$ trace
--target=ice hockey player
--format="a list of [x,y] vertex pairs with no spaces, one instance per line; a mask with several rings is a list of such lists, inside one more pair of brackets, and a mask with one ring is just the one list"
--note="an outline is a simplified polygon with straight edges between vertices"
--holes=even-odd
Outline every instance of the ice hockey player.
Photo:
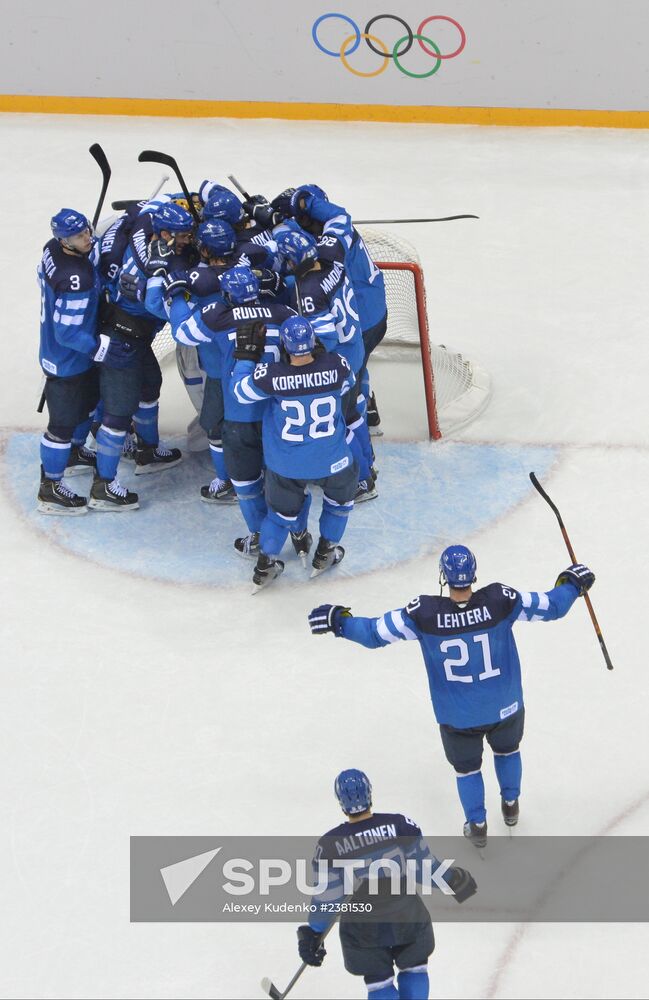
[[[334,792],[347,819],[319,839],[313,861],[316,882],[319,862],[339,862],[328,869],[327,887],[324,894],[312,896],[313,911],[308,923],[298,928],[298,951],[303,962],[320,966],[326,954],[322,936],[336,919],[335,908],[344,901],[355,904],[359,913],[342,911],[339,930],[345,968],[353,975],[363,976],[370,1000],[425,1000],[429,997],[428,959],[435,947],[431,917],[421,898],[414,889],[426,880],[430,889],[433,875],[440,869],[440,862],[432,855],[419,827],[414,821],[399,813],[373,813],[372,808],[372,788],[367,775],[358,769],[346,769],[335,778]],[[462,903],[477,892],[476,882],[468,871],[459,867],[449,867],[439,873],[435,886],[443,880],[457,903]],[[382,870],[372,895],[368,878],[370,864],[384,858],[402,869],[398,892],[393,888],[390,870]],[[354,863],[357,885],[350,899],[345,897],[344,874],[339,865],[341,858]],[[372,903],[371,917],[362,919],[362,903]],[[409,867],[417,875],[408,886],[406,875]],[[395,986],[395,966],[398,974]]]
[[310,234],[292,229],[282,229],[277,235],[277,246],[289,273],[295,280],[290,303],[311,322],[318,339],[327,350],[336,352],[346,358],[354,375],[354,386],[345,402],[345,420],[350,431],[349,442],[358,465],[360,481],[356,491],[355,502],[360,502],[378,497],[371,472],[372,456],[367,428],[358,427],[359,418],[356,409],[356,375],[362,368],[364,349],[354,290],[347,276],[344,261],[344,253],[337,240],[332,238],[331,245],[319,243]]
[[95,457],[84,445],[99,396],[98,372],[94,362],[104,360],[107,354],[121,355],[120,345],[112,344],[107,349],[96,333],[101,288],[97,250],[89,220],[82,213],[64,207],[51,220],[52,237],[45,246],[38,270],[41,292],[40,363],[45,376],[45,398],[48,409],[48,427],[41,440],[41,481],[38,493],[38,508],[41,513],[71,515],[86,513],[88,498],[77,495],[68,488],[63,479],[66,468],[73,473],[94,469]]
[[382,340],[387,330],[387,305],[385,283],[382,271],[374,262],[361,235],[354,226],[350,215],[345,209],[329,201],[325,192],[316,185],[305,185],[295,190],[291,200],[291,210],[298,224],[314,235],[325,239],[336,238],[343,247],[347,274],[354,288],[365,350],[363,367],[358,375],[359,391],[367,400],[367,420],[370,427],[379,427],[380,419],[374,394],[370,392],[367,365],[370,355]]
[[[158,431],[158,403],[162,379],[160,367],[152,349],[153,339],[165,321],[147,311],[145,302],[147,278],[141,267],[141,249],[135,248],[132,236],[125,253],[115,301],[110,301],[102,313],[100,335],[123,345],[124,357],[118,367],[108,356],[101,369],[100,384],[103,407],[102,423],[97,433],[97,469],[89,504],[97,509],[119,511],[133,509],[138,506],[138,496],[122,487],[116,476],[125,437],[132,419],[137,433],[136,474],[156,472],[175,466],[181,461],[181,451],[160,446]],[[151,215],[154,238],[150,244],[147,268],[150,274],[178,265],[191,242],[194,223],[192,216],[179,206],[168,202]]]
[[519,746],[523,735],[524,711],[520,663],[512,630],[517,621],[552,621],[565,616],[578,597],[586,593],[596,579],[591,569],[576,563],[559,574],[554,588],[546,592],[523,592],[496,582],[474,591],[477,564],[474,554],[464,545],[452,545],[443,551],[440,561],[440,590],[448,583],[449,596],[418,595],[406,606],[374,618],[353,617],[349,608],[338,605],[323,605],[311,611],[308,622],[315,636],[329,632],[373,649],[404,640],[417,640],[420,644],[428,676],[431,699],[447,759],[456,771],[457,789],[465,815],[464,834],[479,848],[486,846],[487,832],[484,785],[481,771],[484,737],[493,751],[504,822],[510,827],[518,822],[522,767]]
[[[222,299],[195,310],[183,299],[180,278],[167,283],[167,294],[172,296],[169,313],[173,336],[181,345],[199,344],[202,362],[210,373],[217,370],[221,373],[224,413],[222,432],[224,467],[228,482],[233,488],[250,535],[234,540],[235,549],[242,555],[253,554],[257,538],[266,509],[263,480],[264,459],[261,430],[262,407],[243,405],[233,392],[231,378],[235,362],[236,335],[239,328],[255,323],[264,324],[266,330],[262,361],[271,362],[279,358],[279,328],[283,321],[293,314],[289,307],[270,300],[262,304],[259,298],[259,282],[248,267],[233,267],[220,276]],[[209,489],[212,494],[216,489],[225,490],[225,484],[213,482]]]
[[253,576],[253,593],[272,582],[284,569],[284,563],[278,558],[290,531],[296,553],[301,556],[308,554],[312,542],[307,528],[311,497],[306,484],[313,483],[323,487],[323,504],[320,519],[320,537],[312,563],[314,576],[343,560],[344,550],[340,543],[351,511],[358,480],[358,468],[346,440],[346,428],[342,410],[344,397],[353,384],[353,375],[345,358],[336,353],[328,353],[317,348],[314,329],[305,317],[293,316],[282,324],[279,333],[287,358],[273,363],[258,363],[265,346],[265,329],[254,323],[238,331],[235,357],[239,359],[233,374],[235,395],[240,402],[250,405],[267,400],[262,423],[264,457],[266,462],[265,493],[268,510],[260,529],[259,554]]

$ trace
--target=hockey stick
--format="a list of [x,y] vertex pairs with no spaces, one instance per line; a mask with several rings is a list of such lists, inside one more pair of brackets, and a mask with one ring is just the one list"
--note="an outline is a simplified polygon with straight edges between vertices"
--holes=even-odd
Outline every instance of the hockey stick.
[[[556,516],[569,554],[573,564],[578,563],[568,535],[559,511],[557,507],[539,483],[535,473],[531,472],[529,477],[534,487],[548,504],[554,512]],[[599,625],[588,593],[584,593],[584,599],[604,657],[608,671],[614,669]]]
[[[162,188],[169,180],[169,175],[164,175],[151,194],[146,199],[142,199],[142,201],[149,202],[153,200],[158,194]],[[114,211],[124,211],[133,203],[134,199],[125,199],[127,200],[116,201],[112,202],[111,206]]]
[[154,162],[162,164],[170,168],[175,173],[189,207],[189,210],[198,224],[200,220],[192,198],[176,161],[172,156],[161,152],[150,150],[144,150],[138,155],[138,162]]
[[[284,1000],[292,989],[307,967],[307,963],[302,962],[300,966],[287,986],[284,991],[280,991],[272,982],[269,977],[264,977],[261,982],[261,986],[265,993],[273,1000]],[[335,919],[319,938],[321,944],[335,925],[337,921]]]
[[111,169],[105,154],[102,148],[98,143],[94,143],[88,150],[97,163],[102,173],[103,182],[99,198],[92,221],[92,229],[95,230],[101,212],[111,175]]
[[245,200],[249,200],[250,196],[249,194],[236,179],[233,175],[227,175],[228,179],[244,198]]
[[459,214],[446,217],[434,218],[408,219],[392,219],[370,220],[354,220],[354,225],[381,225],[400,224],[423,223],[451,221],[465,219],[479,219],[478,215],[466,214]]
[[[101,169],[103,181],[100,194],[93,217],[91,225],[93,231],[95,230],[103,204],[107,190],[111,175],[111,169],[105,154],[102,148],[98,143],[94,143],[88,150]],[[45,390],[43,388],[37,408],[37,413],[42,413],[46,402]]]

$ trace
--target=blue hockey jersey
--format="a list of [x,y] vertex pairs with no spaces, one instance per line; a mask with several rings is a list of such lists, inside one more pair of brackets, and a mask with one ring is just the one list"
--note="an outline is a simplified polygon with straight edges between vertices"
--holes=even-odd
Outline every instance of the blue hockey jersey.
[[41,292],[40,338],[39,356],[40,364],[46,374],[64,377],[79,374],[92,366],[98,342],[97,323],[101,289],[101,281],[98,266],[98,250],[96,245],[88,256],[66,253],[58,239],[52,238],[45,246],[37,271]]
[[272,302],[232,307],[222,302],[215,301],[201,308],[192,308],[183,298],[177,297],[173,300],[170,312],[170,320],[174,339],[181,344],[198,347],[202,367],[211,378],[222,378],[224,398],[225,419],[237,422],[254,422],[262,419],[263,404],[260,400],[243,402],[235,391],[232,377],[236,360],[234,356],[237,328],[243,324],[262,321],[266,328],[266,345],[262,360],[266,364],[278,361],[280,357],[279,327],[289,317],[295,315],[290,308],[280,303]]
[[321,244],[326,244],[332,237],[338,240],[344,250],[346,271],[354,289],[362,330],[367,331],[385,319],[387,312],[387,306],[384,275],[372,260],[366,245],[357,229],[353,225],[350,215],[342,208],[324,199],[314,198],[309,208],[309,214],[318,221],[324,223],[323,233],[318,245],[319,254]]
[[341,400],[354,383],[354,377],[346,359],[338,354],[322,352],[309,364],[298,367],[284,361],[253,366],[251,362],[238,362],[234,369],[233,390],[238,400],[249,406],[268,399],[268,405],[263,412],[263,448],[267,467],[288,478],[310,480],[326,477],[352,465],[352,455],[346,440],[346,429]]
[[432,702],[437,722],[461,729],[497,723],[524,707],[520,663],[512,629],[517,621],[551,621],[565,616],[578,596],[577,588],[568,582],[545,593],[521,592],[496,582],[474,592],[468,602],[459,604],[444,596],[420,595],[404,607],[388,612],[377,618],[348,617],[342,618],[342,636],[370,648],[385,646],[401,640],[417,640],[420,644],[427,672]]
[[[425,886],[428,891],[444,888],[446,865],[439,873],[437,881],[432,878],[440,868],[440,862],[431,852],[418,825],[402,814],[376,813],[356,822],[346,821],[326,833],[318,842],[312,862],[313,885],[322,888],[323,876],[326,872],[326,884],[323,891],[314,894],[311,901],[314,908],[309,917],[309,925],[320,934],[335,918],[335,908],[343,899],[352,897],[355,903],[371,901],[374,921],[378,918],[386,925],[374,929],[374,935],[387,935],[385,943],[390,945],[393,932],[390,923],[415,923],[429,920],[428,912],[416,892],[417,886]],[[341,924],[362,922],[362,918],[352,913],[342,915]],[[382,869],[376,863],[383,859],[390,865]],[[353,866],[354,882],[352,886],[352,871],[348,871],[345,881],[345,868]],[[369,879],[375,875],[375,885],[370,889]]]

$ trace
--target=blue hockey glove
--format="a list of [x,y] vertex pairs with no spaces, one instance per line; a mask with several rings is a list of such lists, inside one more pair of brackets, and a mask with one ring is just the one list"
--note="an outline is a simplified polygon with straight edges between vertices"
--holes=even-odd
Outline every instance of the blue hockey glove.
[[163,294],[166,301],[170,301],[174,296],[187,292],[190,284],[189,275],[187,271],[179,271],[166,274],[163,280]]
[[162,239],[154,239],[149,246],[147,261],[145,267],[145,273],[149,276],[166,275],[172,260],[175,254],[174,244],[169,245]]
[[559,586],[566,583],[572,583],[578,590],[581,597],[588,591],[595,581],[595,575],[589,568],[582,564],[574,564],[560,573],[556,581],[555,586]]
[[308,615],[308,619],[312,634],[317,635],[325,634],[331,632],[337,636],[341,635],[343,617],[352,617],[350,608],[338,605],[324,604],[312,610]]
[[127,368],[132,361],[136,352],[136,348],[129,342],[106,334],[100,334],[98,340],[95,353],[92,356],[94,361],[98,363],[103,363],[112,368],[118,369]]
[[120,295],[129,301],[142,303],[145,300],[147,285],[146,279],[137,274],[131,274],[121,271],[118,284]]
[[322,943],[320,934],[316,932],[308,925],[301,925],[298,929],[297,933],[298,937],[298,947],[299,955],[302,961],[311,966],[321,966],[327,951]]
[[234,352],[234,357],[239,360],[249,361],[255,364],[259,362],[264,351],[266,340],[266,327],[264,323],[258,321],[256,322],[243,324],[237,328],[236,335],[236,346]]
[[459,867],[455,867],[448,870],[445,875],[445,880],[453,891],[456,903],[461,903],[472,896],[477,892],[477,884],[475,880],[467,870]]

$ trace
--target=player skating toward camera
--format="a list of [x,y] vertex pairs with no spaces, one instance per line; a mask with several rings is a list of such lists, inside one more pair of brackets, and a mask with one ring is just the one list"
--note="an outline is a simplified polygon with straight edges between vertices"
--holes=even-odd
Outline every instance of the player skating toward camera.
[[306,486],[311,483],[321,486],[323,494],[319,541],[312,562],[314,576],[343,560],[344,550],[340,543],[351,511],[358,480],[358,467],[348,446],[342,401],[355,380],[348,363],[340,354],[324,352],[317,344],[313,328],[306,318],[294,316],[282,323],[278,334],[287,356],[275,363],[257,364],[265,345],[265,328],[257,323],[238,331],[235,356],[239,359],[233,374],[235,396],[242,403],[251,405],[265,401],[262,422],[263,449],[266,465],[265,494],[268,511],[259,531],[259,554],[253,576],[254,593],[280,575],[285,567],[279,556],[290,532],[296,553],[305,559],[312,546],[307,522],[312,497]]
[[[366,774],[358,769],[345,769],[334,781],[334,791],[346,820],[327,832],[318,842],[313,861],[314,880],[317,884],[324,861],[327,885],[323,894],[314,894],[309,922],[298,929],[298,951],[303,963],[320,966],[326,954],[323,939],[337,918],[336,907],[342,908],[339,931],[345,967],[348,972],[365,980],[369,1000],[426,1000],[429,994],[428,959],[435,947],[431,916],[416,890],[417,886],[440,889],[460,904],[476,893],[476,882],[467,870],[457,867],[447,867],[432,855],[419,826],[401,813],[372,812],[372,786]],[[354,867],[354,892],[346,891],[344,871],[340,866],[341,858]]]
[[590,569],[578,563],[561,572],[553,589],[545,593],[519,591],[496,582],[474,591],[476,560],[472,552],[461,544],[444,549],[439,564],[441,588],[448,583],[449,596],[420,595],[406,606],[373,618],[354,617],[345,606],[323,605],[310,612],[309,621],[313,634],[332,633],[370,648],[383,647],[404,639],[419,641],[427,671],[431,698],[447,759],[456,770],[457,788],[465,816],[464,834],[480,849],[487,842],[487,819],[484,784],[481,771],[484,737],[493,751],[504,822],[511,827],[518,822],[522,767],[519,746],[523,735],[524,709],[520,664],[512,629],[517,622],[552,621],[565,616],[577,598],[587,592],[596,578]]

